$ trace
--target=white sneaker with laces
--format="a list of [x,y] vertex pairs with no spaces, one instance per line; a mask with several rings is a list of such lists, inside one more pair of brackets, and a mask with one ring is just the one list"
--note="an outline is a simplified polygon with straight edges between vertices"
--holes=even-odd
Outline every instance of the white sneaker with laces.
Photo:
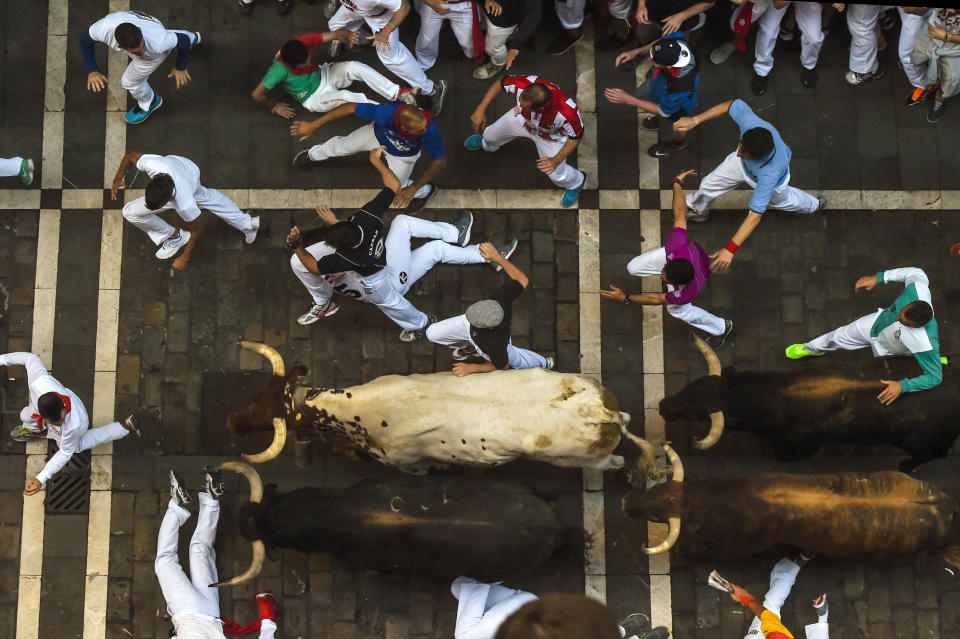
[[190,238],[191,234],[189,231],[178,229],[174,234],[162,242],[155,254],[156,257],[163,260],[168,259],[176,255],[182,247],[186,245]]
[[244,233],[246,244],[252,244],[256,239],[257,235],[260,228],[260,217],[256,216],[251,218],[252,230]]
[[331,316],[339,311],[339,306],[330,299],[326,303],[322,304],[313,303],[307,312],[299,317],[297,321],[299,325],[308,325],[317,321],[321,318]]

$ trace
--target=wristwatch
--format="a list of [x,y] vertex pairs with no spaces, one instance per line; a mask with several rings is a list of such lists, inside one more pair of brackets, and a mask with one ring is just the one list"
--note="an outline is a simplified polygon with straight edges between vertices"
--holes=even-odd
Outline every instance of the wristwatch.
[[630,297],[628,293],[623,300],[624,305],[630,305],[631,303]]

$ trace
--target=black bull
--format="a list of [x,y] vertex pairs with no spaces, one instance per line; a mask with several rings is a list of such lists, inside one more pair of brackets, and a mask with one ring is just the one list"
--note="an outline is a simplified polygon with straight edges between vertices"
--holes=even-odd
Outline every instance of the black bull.
[[568,532],[548,503],[521,484],[475,478],[365,480],[348,488],[302,488],[283,494],[270,484],[260,498],[256,472],[245,464],[231,462],[223,466],[242,473],[251,479],[251,500],[240,508],[239,519],[241,534],[254,545],[254,559],[249,571],[224,584],[242,583],[256,576],[263,561],[263,553],[274,548],[286,548],[304,552],[327,552],[359,569],[400,570],[452,577],[462,573],[485,579],[532,570],[547,560],[564,541]]
[[[630,491],[623,501],[623,510],[628,516],[671,523],[671,537],[688,555],[725,559],[744,558],[780,544],[788,544],[830,557],[883,559],[931,549],[956,566],[960,558],[960,504],[945,491],[896,471],[868,473],[847,473],[808,475],[774,474],[669,481],[645,491]],[[672,543],[656,550],[667,550]]]
[[720,370],[716,354],[695,337],[694,342],[707,359],[711,374],[692,381],[680,391],[660,401],[659,411],[664,420],[712,420],[711,434],[694,445],[703,449],[715,444],[724,427],[755,433],[773,446],[778,461],[791,461],[812,455],[826,442],[866,445],[894,445],[910,454],[899,468],[907,473],[920,463],[945,456],[960,433],[960,375],[950,366],[943,367],[943,382],[933,389],[901,395],[891,406],[884,405],[876,398],[883,388],[879,379],[898,380],[919,375],[920,368],[913,358],[899,357],[876,359],[857,368],[828,368],[821,361],[792,372],[738,371],[730,367]]

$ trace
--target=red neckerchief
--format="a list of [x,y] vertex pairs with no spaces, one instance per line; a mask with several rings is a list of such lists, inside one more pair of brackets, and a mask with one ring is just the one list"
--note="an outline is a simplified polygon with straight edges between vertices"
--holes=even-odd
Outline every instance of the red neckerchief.
[[668,73],[674,77],[679,77],[680,69],[673,67],[664,67],[662,68],[658,67],[654,69],[652,77],[656,77],[661,71]]
[[[547,123],[550,127],[555,120],[560,104],[564,103],[569,97],[556,85],[538,77],[533,83],[541,84],[547,87],[550,92],[550,100],[546,106],[535,112],[540,115],[540,124]],[[521,114],[528,122],[532,120],[531,116],[533,112],[527,109],[521,108]]]
[[[404,137],[411,140],[419,138],[423,136],[410,133],[403,129],[399,121],[399,111],[407,104],[401,104],[395,108],[393,116],[395,130]],[[421,110],[421,112],[427,119],[427,127],[429,127],[432,121],[430,113],[426,111]]]
[[[298,76],[311,74],[318,70],[318,65],[308,58],[309,63],[306,67],[300,68],[293,67],[282,60],[280,56],[280,49],[275,54],[274,59],[282,63],[292,75]],[[316,46],[323,41],[321,37],[319,42],[315,42],[314,39],[299,36],[294,38],[304,43],[309,51],[312,46]]]
[[[41,433],[45,431],[44,418],[40,414],[34,413],[30,417],[36,420],[37,428]],[[71,401],[69,396],[58,394],[60,393],[55,393],[63,402],[68,415],[71,411]]]
[[223,630],[225,634],[240,636],[247,635],[259,630],[261,625],[261,621],[254,622],[245,626],[241,626],[232,620],[225,616],[221,616],[220,619],[223,625]]
[[744,51],[746,48],[745,38],[751,27],[753,14],[753,2],[746,2],[742,7],[734,23],[733,29],[734,33],[736,47],[738,51]]

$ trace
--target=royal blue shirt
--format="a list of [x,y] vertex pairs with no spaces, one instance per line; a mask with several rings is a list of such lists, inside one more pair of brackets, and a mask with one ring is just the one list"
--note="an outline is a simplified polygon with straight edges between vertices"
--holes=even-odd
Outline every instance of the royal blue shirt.
[[411,136],[402,132],[396,120],[397,111],[406,103],[399,101],[394,101],[378,105],[374,104],[356,104],[354,113],[357,117],[373,121],[375,134],[380,144],[386,147],[386,152],[394,156],[407,157],[415,155],[425,148],[431,159],[439,159],[445,155],[445,150],[436,124],[431,120],[425,133],[420,136]]
[[764,213],[775,189],[786,181],[789,174],[789,165],[792,154],[791,150],[785,143],[776,129],[770,124],[757,116],[747,104],[739,99],[735,99],[729,109],[729,116],[739,125],[741,137],[748,130],[759,127],[770,131],[774,144],[774,149],[767,157],[757,160],[748,160],[740,158],[745,174],[757,184],[749,203],[749,210],[760,214]]

